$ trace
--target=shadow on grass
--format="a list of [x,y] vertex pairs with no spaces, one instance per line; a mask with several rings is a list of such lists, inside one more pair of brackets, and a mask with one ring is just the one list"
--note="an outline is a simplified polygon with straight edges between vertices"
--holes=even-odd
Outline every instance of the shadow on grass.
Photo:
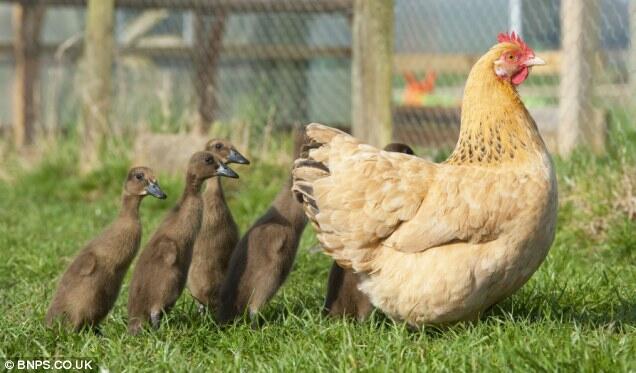
[[536,292],[509,298],[487,310],[477,322],[466,322],[443,326],[428,325],[421,328],[412,327],[403,322],[393,320],[376,308],[363,322],[349,317],[332,317],[324,314],[322,310],[322,298],[318,296],[308,296],[300,298],[276,300],[263,308],[256,321],[251,320],[247,313],[236,318],[233,322],[223,325],[217,323],[213,314],[208,312],[200,313],[195,302],[190,299],[181,302],[162,321],[162,329],[168,327],[168,334],[180,330],[187,334],[202,328],[213,332],[230,333],[247,328],[257,330],[261,330],[270,327],[279,328],[283,327],[322,328],[336,325],[358,327],[362,330],[373,330],[381,333],[386,332],[398,331],[416,339],[424,335],[430,339],[446,338],[450,334],[480,326],[509,324],[537,325],[542,323],[553,322],[564,324],[575,324],[594,329],[608,329],[615,333],[624,333],[627,326],[636,326],[636,301],[624,298],[617,293],[613,304],[573,304],[563,302],[559,293],[549,293]]
[[563,323],[573,323],[594,329],[611,327],[618,332],[624,332],[624,326],[636,326],[636,301],[628,300],[616,295],[620,303],[616,305],[604,305],[597,307],[591,307],[584,305],[578,307],[574,305],[560,304],[558,297],[552,296],[542,300],[538,300],[535,304],[521,303],[512,299],[508,299],[486,311],[480,321],[486,323],[500,323],[504,321],[521,322],[536,324],[551,321]]
[[322,298],[311,297],[298,301],[282,301],[274,302],[266,306],[258,316],[257,320],[251,320],[247,312],[237,318],[231,323],[220,327],[225,330],[229,331],[246,326],[259,330],[269,327],[284,327],[288,326],[294,328],[298,326],[292,324],[304,324],[300,327],[323,328],[333,326],[348,326],[367,331],[373,330],[379,333],[398,331],[417,339],[424,333],[430,338],[442,337],[446,328],[434,326],[427,326],[421,329],[413,327],[404,322],[394,320],[378,309],[374,309],[370,315],[363,320],[357,320],[353,317],[346,316],[340,317],[335,317],[325,314],[323,310]]
[[[609,305],[603,304],[598,306],[563,304],[555,293],[544,297],[540,294],[536,294],[530,301],[521,301],[517,298],[510,298],[488,309],[477,322],[467,322],[443,326],[428,325],[423,328],[412,327],[403,322],[395,321],[377,309],[366,319],[362,321],[357,321],[352,318],[336,318],[325,315],[322,311],[322,307],[316,307],[314,300],[306,300],[312,307],[307,307],[305,302],[286,302],[268,306],[259,316],[258,328],[262,328],[268,325],[281,326],[290,320],[313,321],[316,326],[345,322],[355,325],[359,324],[366,329],[371,328],[379,331],[404,328],[408,335],[425,333],[430,339],[445,337],[450,329],[471,328],[480,325],[492,325],[506,323],[517,324],[538,324],[548,322],[555,322],[565,324],[576,324],[595,329],[610,328],[617,333],[625,332],[625,326],[636,326],[636,301],[625,299],[617,295],[618,304]],[[250,324],[250,318],[246,316],[237,320],[231,325],[238,326],[244,323]]]

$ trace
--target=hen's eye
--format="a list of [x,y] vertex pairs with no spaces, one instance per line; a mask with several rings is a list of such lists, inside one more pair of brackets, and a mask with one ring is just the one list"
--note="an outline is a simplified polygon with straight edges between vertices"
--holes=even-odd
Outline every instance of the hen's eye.
[[513,55],[509,55],[508,58],[510,60],[514,60],[515,58],[515,56]]
[[211,157],[207,157],[206,156],[205,161],[208,164],[212,164],[213,162],[213,158]]
[[222,144],[220,143],[216,143],[215,146],[216,149],[220,149],[222,148]]
[[143,179],[143,175],[141,174],[136,174],[135,177],[137,180],[141,180]]

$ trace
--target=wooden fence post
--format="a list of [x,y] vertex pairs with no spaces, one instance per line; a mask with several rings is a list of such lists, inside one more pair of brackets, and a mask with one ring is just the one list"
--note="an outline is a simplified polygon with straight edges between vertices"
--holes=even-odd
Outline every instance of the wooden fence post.
[[630,100],[629,104],[632,117],[636,117],[636,1],[630,1],[629,4],[630,41],[630,45],[628,69],[628,79],[630,91]]
[[561,5],[562,52],[559,111],[558,147],[560,155],[567,156],[579,145],[586,145],[597,151],[602,151],[605,135],[602,125],[597,125],[599,112],[593,108],[594,84],[594,76],[598,43],[598,5],[596,1],[562,0]]
[[13,95],[13,116],[14,138],[15,145],[19,148],[32,144],[34,140],[35,124],[38,115],[36,92],[38,87],[40,34],[44,12],[44,7],[33,3],[21,3],[14,5],[13,12],[14,45],[15,65],[15,77]]
[[82,131],[82,147],[80,161],[80,170],[85,173],[94,170],[99,164],[99,154],[105,138],[109,133],[109,117],[111,94],[111,85],[114,41],[113,36],[114,8],[114,0],[87,0],[86,30],[84,44],[84,50],[82,92],[82,112],[83,116]]
[[215,119],[217,107],[216,93],[218,89],[217,84],[217,71],[222,47],[222,43],[227,15],[224,11],[214,13],[214,19],[210,23],[209,16],[205,13],[199,13],[195,14],[194,25],[194,31],[195,35],[193,57],[195,70],[194,81],[195,90],[198,98],[198,107],[199,117],[198,122],[195,127],[195,132],[199,134],[207,134],[212,123]]
[[355,0],[354,7],[352,42],[352,129],[353,135],[375,146],[383,146],[392,140],[392,114],[391,110],[392,88],[393,40],[394,30],[394,0]]
[[523,0],[509,0],[509,30],[514,31],[519,35],[523,35]]

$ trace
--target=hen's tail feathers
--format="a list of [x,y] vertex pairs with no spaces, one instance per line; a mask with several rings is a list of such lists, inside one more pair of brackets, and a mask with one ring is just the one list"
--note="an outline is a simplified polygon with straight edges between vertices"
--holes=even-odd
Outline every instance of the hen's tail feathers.
[[[323,227],[318,225],[316,217],[320,211],[315,197],[316,187],[316,182],[331,175],[330,167],[337,167],[338,162],[352,155],[360,146],[364,146],[354,138],[342,131],[316,123],[312,123],[306,127],[306,138],[300,158],[295,161],[292,173],[293,179],[292,191],[298,200],[303,206],[305,213],[318,235],[323,234]],[[352,265],[349,254],[341,254],[337,253],[342,246],[333,242],[327,244],[323,243],[323,249],[336,260],[338,264],[349,269]],[[356,250],[355,256],[360,257],[360,263],[370,261],[365,257],[367,250]],[[360,264],[359,268],[367,268]],[[332,149],[333,145],[337,150]]]
[[345,134],[343,135],[347,135],[346,133],[337,129],[330,127],[317,123],[312,123],[306,126],[306,136],[314,142],[322,144],[325,144],[331,141],[335,136]]
[[293,183],[292,190],[299,202],[303,203],[304,210],[309,219],[313,222],[315,221],[315,217],[318,212],[318,207],[313,195],[314,191],[313,184],[316,180],[329,176],[329,170],[324,164],[307,158],[301,158],[295,161],[293,173]]
[[292,191],[300,203],[303,203],[306,214],[316,228],[315,217],[318,212],[318,207],[313,195],[314,191],[313,184],[316,180],[329,176],[330,172],[328,167],[324,161],[328,161],[325,146],[335,137],[346,133],[336,129],[316,123],[311,123],[306,128],[306,139],[301,153],[301,157],[295,161],[293,172],[293,182]]

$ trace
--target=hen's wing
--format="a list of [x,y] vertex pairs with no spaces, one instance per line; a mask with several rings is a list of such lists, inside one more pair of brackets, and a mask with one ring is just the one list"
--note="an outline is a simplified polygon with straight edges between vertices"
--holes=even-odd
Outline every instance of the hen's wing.
[[460,242],[482,243],[496,239],[500,234],[506,223],[533,204],[531,189],[540,190],[540,186],[514,173],[494,169],[465,166],[455,166],[443,164],[438,167],[434,183],[428,186],[427,193],[416,215],[410,220],[404,223],[385,241],[384,245],[403,252],[418,252],[434,247]]
[[495,182],[498,176],[474,172],[468,167],[432,163],[406,154],[385,152],[360,142],[343,132],[319,124],[312,124],[307,127],[307,135],[312,142],[307,157],[298,159],[293,172],[294,180],[293,190],[302,198],[307,215],[317,230],[318,237],[325,250],[342,265],[351,267],[351,262],[356,262],[356,269],[363,270],[382,240],[384,245],[405,252],[415,252],[457,241],[479,241],[489,239],[496,232],[489,224],[497,219],[491,215],[492,204],[499,203],[495,197],[483,201],[481,194],[488,195],[488,190],[479,189],[480,183]]

